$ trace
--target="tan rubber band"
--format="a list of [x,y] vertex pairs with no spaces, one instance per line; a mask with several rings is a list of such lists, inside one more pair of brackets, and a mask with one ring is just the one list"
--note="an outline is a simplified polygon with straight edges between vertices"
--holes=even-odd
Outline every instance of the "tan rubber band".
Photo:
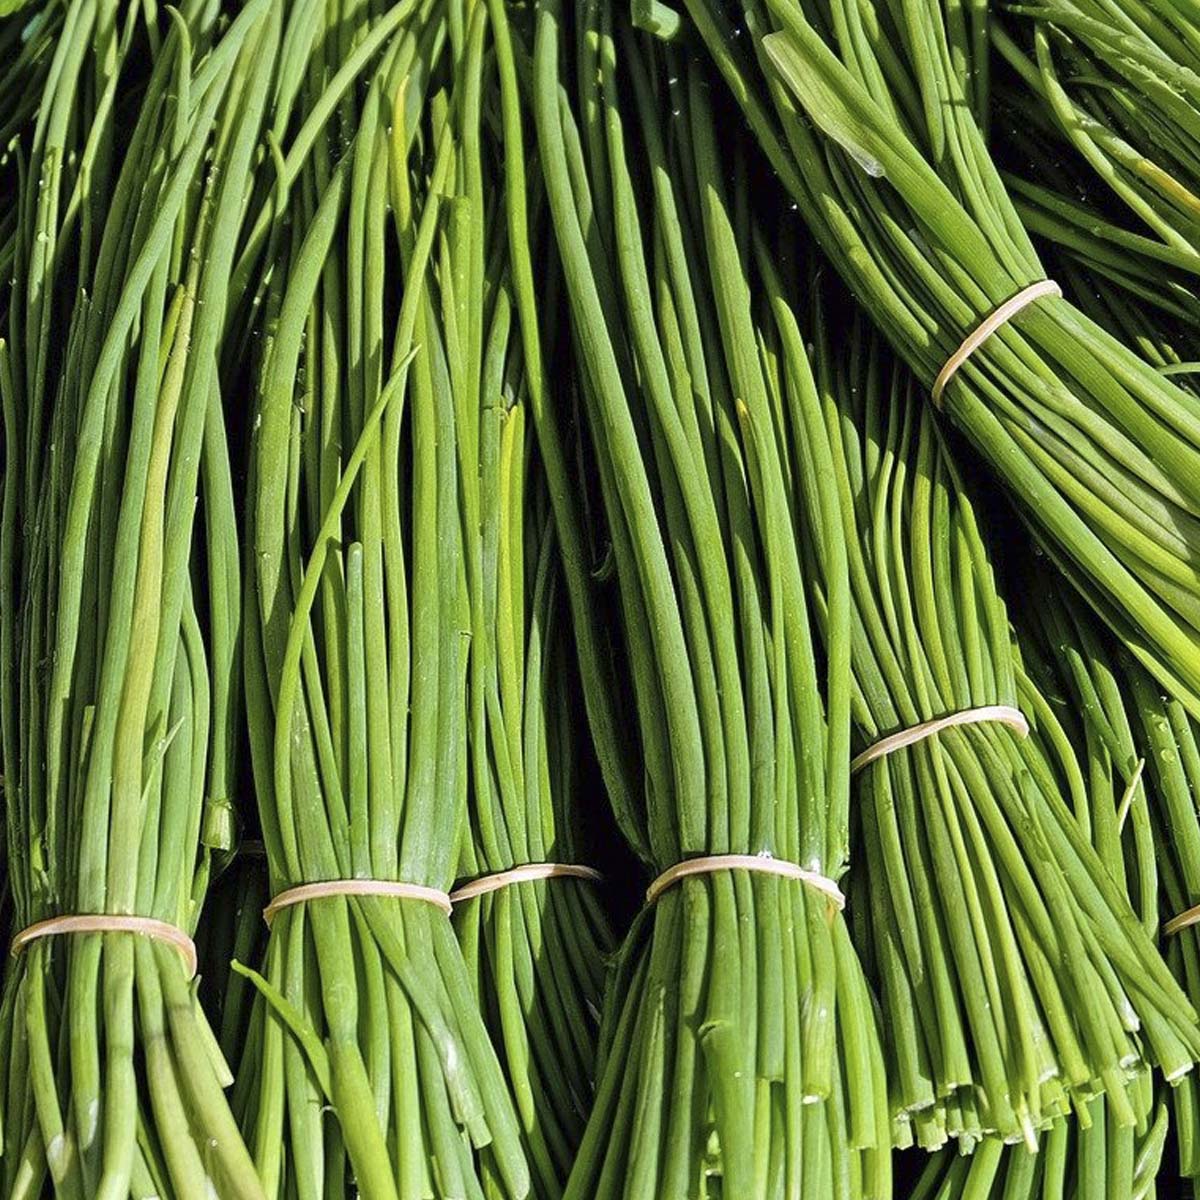
[[1200,922],[1200,905],[1195,905],[1167,921],[1163,927],[1163,934],[1168,937]]
[[13,957],[19,956],[29,943],[43,938],[66,934],[131,933],[167,943],[176,949],[184,959],[189,979],[196,975],[198,968],[197,950],[193,941],[181,928],[156,919],[132,915],[104,914],[80,914],[54,917],[34,923],[18,933],[12,940],[9,951]]
[[1062,297],[1061,287],[1054,280],[1044,279],[1027,286],[1002,304],[982,321],[963,341],[942,367],[933,384],[931,393],[934,404],[939,405],[944,390],[958,370],[987,339],[1022,310],[1039,299],[1050,296]]
[[545,863],[530,863],[478,878],[465,884],[449,894],[450,903],[455,904],[493,892],[517,883],[558,878],[576,878],[599,883],[603,881],[603,876],[597,869],[577,864]]
[[645,896],[647,905],[653,904],[667,890],[684,878],[726,870],[743,870],[774,875],[803,882],[826,895],[840,911],[845,908],[845,896],[835,881],[817,872],[806,869],[795,863],[765,854],[751,855],[731,854],[699,857],[682,861],[662,872],[648,887]]
[[913,745],[949,728],[967,725],[996,722],[1007,725],[1024,738],[1029,732],[1028,722],[1021,710],[1005,705],[989,705],[965,710],[927,721],[884,737],[851,760],[850,769],[853,774],[875,761],[903,748]]
[[308,883],[289,888],[275,896],[263,910],[264,920],[269,926],[278,911],[288,907],[320,899],[349,896],[374,896],[416,900],[434,905],[448,914],[452,911],[449,894],[439,889],[413,883],[366,879],[349,879]]

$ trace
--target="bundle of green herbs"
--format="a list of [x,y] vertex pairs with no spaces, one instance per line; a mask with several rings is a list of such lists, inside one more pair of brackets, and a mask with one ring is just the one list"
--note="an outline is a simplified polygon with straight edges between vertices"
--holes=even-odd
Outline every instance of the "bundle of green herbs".
[[[478,428],[481,521],[464,523],[475,532],[476,593],[471,626],[472,759],[471,840],[461,860],[461,888],[454,893],[455,926],[525,1129],[536,1195],[560,1196],[592,1105],[599,1017],[613,935],[597,890],[603,879],[583,862],[586,844],[577,807],[580,745],[568,652],[560,633],[568,618],[562,607],[554,536],[547,500],[537,478],[521,479],[531,455],[518,379],[485,372]],[[507,302],[500,293],[493,322],[492,354],[503,357]],[[519,360],[488,362],[493,372],[521,371]]]
[[[531,86],[541,162],[570,313],[590,471],[608,525],[626,678],[639,737],[643,790],[616,795],[616,816],[654,877],[645,909],[625,941],[606,1007],[596,1103],[565,1195],[575,1198],[800,1195],[880,1198],[890,1195],[890,1129],[873,1005],[839,909],[836,882],[847,866],[849,813],[850,606],[844,562],[830,570],[828,660],[818,654],[801,559],[801,495],[783,421],[796,389],[812,386],[795,315],[763,298],[751,248],[750,181],[738,148],[720,144],[706,76],[680,56],[635,34],[623,3],[536,4]],[[835,546],[841,545],[831,475],[816,500]]]
[[[1146,1200],[1165,1169],[1200,1174],[1200,458],[1197,368],[1200,24],[1169,0],[1039,0],[1006,8],[883,0],[249,0],[239,3],[0,2],[0,736],[9,919],[17,933],[0,992],[0,1193],[7,1197],[442,1200],[890,1200],[896,1147],[921,1150],[916,1200]],[[592,774],[650,886],[617,955],[593,853]],[[1012,611],[995,563],[1026,553],[1015,509],[1039,545]],[[820,250],[853,295],[822,279]]]
[[243,259],[247,279],[258,279],[265,333],[256,392],[248,524],[247,691],[255,781],[275,911],[262,972],[253,976],[264,997],[241,1070],[252,1078],[244,1120],[268,1195],[318,1197],[354,1188],[372,1200],[527,1195],[531,1181],[520,1124],[450,921],[448,897],[466,835],[472,590],[478,532],[469,559],[465,532],[480,454],[458,438],[499,405],[483,389],[504,379],[495,322],[500,290],[485,286],[492,212],[485,197],[481,143],[486,9],[404,2],[373,13],[352,53],[342,57],[336,16],[315,5],[296,15],[318,29],[285,41],[327,61],[302,77],[301,124],[280,152],[289,184],[284,213],[275,195]]
[[447,231],[446,254],[474,266],[481,283],[461,302],[460,379],[457,429],[471,638],[468,682],[470,763],[469,834],[460,863],[461,888],[454,893],[456,927],[524,1127],[537,1196],[559,1196],[575,1157],[592,1098],[600,1006],[613,936],[597,890],[598,873],[585,865],[586,843],[579,800],[581,744],[560,556],[543,459],[533,446],[532,393],[545,397],[557,318],[551,261],[543,238],[534,238],[542,196],[540,169],[525,163],[525,116],[519,90],[516,50],[503,3],[490,3],[485,45],[494,50],[476,86],[502,97],[501,139],[490,136],[478,102],[467,115],[475,123],[463,141],[474,149],[482,185],[469,196],[471,220],[456,221]]
[[[855,781],[866,870],[852,878],[852,911],[870,943],[881,998],[889,1087],[901,1137],[932,1149],[953,1136],[968,1148],[985,1134],[1037,1147],[1038,1130],[1105,1092],[1115,1125],[1133,1126],[1143,1115],[1133,1103],[1148,1064],[1159,1065],[1170,1080],[1183,1076],[1200,1053],[1196,1014],[1125,897],[1120,875],[1089,842],[1075,815],[1078,766],[1062,766],[1041,739],[1023,736],[1042,706],[1036,692],[1023,686],[976,499],[969,491],[917,384],[858,320],[835,337],[820,319],[813,336],[820,399],[810,401],[823,428],[815,447],[799,419],[792,433],[799,449],[798,486],[812,492],[826,438],[830,444],[853,595],[854,718],[863,752]],[[818,578],[829,557],[817,526],[810,561]],[[764,275],[772,270],[765,243],[761,253]]]
[[211,854],[201,833],[233,792],[238,669],[239,556],[218,362],[232,260],[254,169],[269,76],[251,64],[271,61],[278,36],[277,14],[265,0],[253,0],[229,20],[190,5],[170,15],[83,0],[65,6],[18,190],[12,294],[0,364],[5,456],[0,551],[0,723],[10,878],[18,930],[0,1009],[5,1196],[261,1197],[262,1188],[222,1091],[232,1078],[195,997],[193,932],[204,900]]
[[[1046,274],[987,150],[982,123],[989,109],[985,12],[981,8],[814,0],[746,0],[731,8],[712,0],[687,0],[680,35],[703,43],[741,108],[752,132],[818,240],[873,320],[927,389],[939,382],[939,402],[1026,511],[1049,548],[1084,579],[1091,601],[1140,661],[1194,713],[1200,714],[1200,582],[1194,562],[1200,541],[1200,405],[1063,299],[1025,292]],[[1019,296],[1027,303],[963,358],[956,354],[985,317]]]
[[[1128,684],[1092,618],[1061,582],[1053,584],[1035,559],[1035,569],[1024,573],[1030,602],[1021,609],[1019,691],[1028,698],[1033,724],[1031,740],[1042,743],[1045,761],[1054,764],[1075,818],[1114,879],[1127,891],[1148,934],[1158,935],[1162,842],[1156,846],[1155,813],[1158,804],[1153,769],[1145,770],[1143,729]],[[986,1138],[968,1159],[947,1151],[930,1157],[914,1194],[922,1200],[942,1200],[965,1195],[1020,1200],[1105,1200],[1114,1195],[1140,1199],[1154,1196],[1167,1145],[1168,1111],[1183,1112],[1195,1091],[1195,1076],[1189,1073],[1170,1094],[1143,1069],[1129,1090],[1136,1121],[1131,1125],[1116,1119],[1108,1102],[1100,1097],[1082,1106],[1076,1116],[1056,1122],[1043,1136],[1037,1155]]]
[[[1131,881],[1138,878],[1144,924],[1159,937],[1167,962],[1190,996],[1200,996],[1200,945],[1194,907],[1200,900],[1200,817],[1196,799],[1200,792],[1200,730],[1180,702],[1164,695],[1150,675],[1123,649],[1115,648],[1090,623],[1090,615],[1064,597],[1057,606],[1045,602],[1038,607],[1050,656],[1069,666],[1071,685],[1062,687],[1057,707],[1064,718],[1084,725],[1094,743],[1093,760],[1105,754],[1126,782],[1126,798],[1116,832],[1126,811],[1136,837],[1125,836],[1126,858]],[[1190,1074],[1169,1095],[1179,1175],[1194,1179],[1200,1172],[1200,1083]],[[1117,870],[1116,854],[1108,854]]]

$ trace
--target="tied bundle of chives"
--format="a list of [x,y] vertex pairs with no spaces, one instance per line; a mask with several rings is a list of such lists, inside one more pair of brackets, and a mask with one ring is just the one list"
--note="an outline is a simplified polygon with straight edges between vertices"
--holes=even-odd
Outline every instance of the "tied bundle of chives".
[[[853,595],[855,722],[864,748],[858,795],[866,870],[854,879],[854,911],[873,945],[892,1100],[904,1136],[931,1148],[954,1136],[967,1147],[986,1134],[1037,1146],[1037,1129],[1104,1092],[1117,1125],[1132,1125],[1140,1118],[1129,1093],[1143,1064],[1156,1063],[1175,1079],[1200,1055],[1196,1014],[1139,923],[1104,856],[1091,848],[1060,785],[1060,770],[1039,739],[1024,741],[1009,726],[1037,716],[1020,685],[1008,625],[974,503],[910,374],[891,364],[858,322],[836,352],[823,322],[816,337],[822,432],[831,444]],[[797,422],[801,482],[812,478],[821,459],[809,449],[808,427]],[[926,723],[958,716],[964,723],[921,737]],[[819,529],[814,536],[816,564],[826,562]]]
[[[1033,520],[1044,542],[1086,578],[1090,597],[1132,652],[1194,712],[1200,713],[1200,582],[1194,566],[1200,535],[1200,405],[1063,300],[1024,291],[1045,275],[986,149],[973,109],[986,110],[986,81],[974,71],[983,57],[979,10],[925,6],[918,10],[887,0],[867,8],[837,0],[745,0],[738,6],[737,37],[727,7],[710,0],[687,0],[686,12],[730,86],[761,146],[840,274],[925,387],[941,378],[940,401]],[[947,383],[944,370],[985,316],[1020,295],[1029,303],[970,352]]]
[[[536,7],[532,91],[541,161],[566,289],[591,448],[609,528],[645,779],[643,801],[619,815],[657,878],[645,911],[626,940],[606,1010],[597,1098],[565,1195],[573,1198],[807,1195],[840,1198],[890,1196],[890,1130],[872,1003],[834,897],[848,854],[849,612],[845,575],[832,570],[828,615],[833,656],[827,667],[817,657],[800,560],[798,490],[780,415],[807,371],[793,314],[755,306],[747,230],[749,186],[742,162],[726,172],[705,80],[680,59],[636,40],[617,4],[580,4],[570,27],[557,0]],[[566,103],[562,71],[574,47],[578,106]],[[821,492],[822,511],[832,515],[836,498]]]
[[[1019,669],[1019,688],[1028,699],[1034,725],[1031,738],[1044,744],[1046,761],[1055,764],[1076,819],[1114,878],[1126,888],[1148,932],[1157,930],[1159,895],[1152,813],[1157,798],[1139,761],[1141,713],[1081,607],[1042,579],[1032,586],[1022,639],[1025,661]],[[942,1200],[965,1195],[1012,1200],[1106,1200],[1113,1195],[1139,1200],[1153,1196],[1167,1140],[1168,1106],[1164,1096],[1155,1100],[1149,1072],[1141,1072],[1132,1090],[1137,1122],[1132,1126],[1116,1121],[1104,1099],[1096,1099],[1080,1108],[1077,1117],[1055,1123],[1044,1135],[1036,1156],[986,1138],[967,1160],[946,1151],[931,1158],[914,1193],[921,1200]],[[1174,1106],[1193,1093],[1194,1075],[1188,1075],[1171,1094]]]
[[[538,1196],[561,1196],[591,1105],[595,1075],[597,1026],[612,935],[592,878],[569,873],[582,862],[575,762],[578,746],[567,662],[557,627],[566,617],[557,601],[556,550],[546,497],[521,478],[529,458],[523,406],[511,385],[484,371],[491,398],[484,397],[479,420],[480,508],[488,517],[468,527],[478,531],[475,553],[481,586],[472,621],[473,760],[472,839],[461,860],[463,890],[454,894],[455,926],[524,1126]],[[501,291],[493,321],[492,354],[501,354],[507,303]],[[564,871],[558,876],[521,878],[520,867],[546,864]],[[475,889],[495,882],[496,889],[475,895]],[[498,372],[505,368],[494,359],[488,365]]]
[[[1143,843],[1151,836],[1160,884],[1143,900],[1146,924],[1158,930],[1168,965],[1191,996],[1200,996],[1200,950],[1193,906],[1200,902],[1200,826],[1196,798],[1200,793],[1200,732],[1181,702],[1164,696],[1152,677],[1124,650],[1115,651],[1089,626],[1087,614],[1068,603],[1045,639],[1050,648],[1071,665],[1075,689],[1068,702],[1083,713],[1126,778],[1134,779],[1138,762],[1144,762],[1143,790],[1127,789],[1129,818]],[[1179,1174],[1190,1179],[1200,1175],[1200,1085],[1192,1073],[1173,1088],[1170,1098]],[[1140,828],[1138,805],[1144,804],[1152,833],[1145,835]],[[1144,861],[1147,849],[1138,848],[1138,861]]]
[[[265,996],[254,1061],[242,1061],[254,1081],[244,1118],[268,1195],[322,1196],[353,1187],[371,1199],[527,1195],[530,1184],[518,1123],[446,910],[464,828],[468,780],[466,679],[471,642],[456,417],[479,403],[481,327],[470,307],[484,285],[473,221],[483,208],[478,144],[483,8],[476,4],[465,27],[455,26],[441,6],[403,4],[383,11],[373,27],[394,30],[379,46],[363,85],[346,93],[338,131],[295,135],[307,155],[288,194],[288,221],[262,235],[288,250],[266,287],[267,341],[257,391],[249,515],[252,577],[247,592],[247,687],[256,785],[275,911],[259,987]],[[315,894],[291,889],[324,883]]]
[[[112,9],[72,4],[43,93],[22,193],[9,346],[0,359],[6,454],[2,535],[3,757],[15,924],[31,937],[6,972],[2,1020],[5,1196],[260,1197],[262,1191],[221,1089],[231,1079],[189,983],[190,941],[207,881],[207,851],[200,845],[206,802],[225,804],[232,787],[232,690],[237,669],[238,557],[216,362],[231,266],[263,111],[266,78],[249,64],[270,62],[278,29],[268,4],[254,1],[217,32],[176,15],[165,31],[139,31],[142,13],[130,11],[119,39]],[[143,34],[154,49],[151,72],[129,107],[117,83],[123,49],[144,57]],[[117,119],[131,123],[118,158]],[[209,171],[205,159],[220,147],[221,171]]]
[[[504,187],[525,190],[519,163],[484,134],[482,105],[464,105],[461,141],[476,165],[456,220],[447,228],[445,256],[472,265],[486,286],[473,289],[458,306],[459,343],[450,359],[461,367],[458,439],[471,638],[468,682],[471,754],[470,831],[460,863],[461,888],[454,893],[455,925],[522,1122],[537,1196],[560,1196],[591,1107],[599,1010],[612,935],[593,880],[568,873],[583,866],[576,758],[579,748],[565,646],[561,572],[543,464],[531,447],[530,385],[541,372],[541,336],[521,336],[538,305],[554,314],[553,294],[533,295],[529,232],[505,219],[501,209],[527,209],[526,197],[501,197],[496,168],[505,163]],[[495,28],[472,27],[494,44],[511,88],[516,86],[515,58],[503,5],[491,4]],[[502,84],[486,66],[469,94],[485,96]],[[549,878],[521,877],[523,867],[546,867],[563,873]],[[506,142],[520,136],[517,110],[503,131]]]

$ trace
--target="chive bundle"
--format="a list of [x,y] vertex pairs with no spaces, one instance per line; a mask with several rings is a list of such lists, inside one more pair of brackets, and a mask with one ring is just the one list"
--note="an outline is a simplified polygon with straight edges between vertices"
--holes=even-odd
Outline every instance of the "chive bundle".
[[[1091,849],[1072,808],[1079,779],[1064,774],[1037,738],[1025,741],[993,719],[946,730],[871,762],[861,771],[858,795],[866,870],[855,878],[855,908],[874,948],[893,1106],[901,1123],[897,1136],[931,1148],[954,1136],[968,1148],[985,1135],[1037,1145],[1037,1130],[1104,1092],[1116,1125],[1133,1126],[1141,1117],[1129,1092],[1142,1089],[1145,1063],[1157,1063],[1172,1080],[1187,1072],[1200,1051],[1194,1010],[1156,952],[1103,856]],[[837,354],[822,323],[815,338],[825,433],[833,449],[853,595],[855,722],[865,745],[939,717],[999,705],[1022,709],[1032,721],[1042,706],[1034,689],[1023,687],[974,502],[909,374],[890,364],[857,324]],[[812,479],[820,459],[808,457],[799,478]],[[807,451],[804,426],[794,436]]]
[[[1136,902],[1140,920],[1151,933],[1158,927],[1158,872],[1152,832],[1153,793],[1138,761],[1139,727],[1120,678],[1083,610],[1043,581],[1035,582],[1023,633],[1022,691],[1040,698],[1033,737],[1045,743],[1048,762],[1059,762],[1065,791],[1072,796],[1074,816],[1111,873]],[[1131,1089],[1132,1107],[1138,1118],[1133,1126],[1116,1121],[1104,1100],[1087,1102],[1074,1118],[1057,1122],[1044,1135],[1037,1156],[985,1139],[968,1159],[945,1153],[930,1158],[915,1193],[924,1200],[969,1194],[1016,1200],[1059,1200],[1070,1195],[1086,1200],[1115,1196],[1153,1197],[1167,1142],[1168,1102],[1156,1092],[1149,1072],[1142,1072]],[[1175,1104],[1195,1086],[1191,1074],[1171,1094]]]
[[[1195,804],[1197,745],[1191,720],[1180,702],[1164,698],[1150,676],[1123,651],[1114,654],[1078,606],[1043,583],[1036,588],[1038,636],[1027,640],[1039,681],[1065,734],[1076,745],[1085,746],[1090,783],[1089,804],[1077,810],[1082,825],[1105,855],[1115,878],[1128,878],[1131,895],[1138,895],[1143,922],[1157,932],[1160,914],[1165,919],[1184,911],[1195,894],[1197,822]],[[1047,1139],[1056,1139],[1061,1148],[1030,1163],[993,1154],[967,1168],[931,1162],[923,1181],[928,1185],[970,1175],[976,1187],[980,1171],[997,1180],[1018,1171],[1024,1183],[1009,1183],[1005,1195],[1058,1196],[1072,1193],[1079,1196],[1154,1196],[1169,1107],[1174,1135],[1169,1157],[1178,1156],[1178,1176],[1197,1174],[1196,1079],[1190,1074],[1156,1103],[1130,1142],[1130,1131],[1115,1130],[1102,1109],[1091,1109],[1092,1123],[1053,1131]],[[1197,993],[1195,929],[1163,937],[1167,961],[1192,995]],[[993,1176],[990,1159],[1001,1165]]]
[[[543,358],[553,353],[553,324],[542,332],[531,274],[535,251],[528,207],[520,108],[510,107],[497,138],[484,119],[483,97],[516,83],[515,53],[503,5],[491,4],[474,14],[455,125],[462,148],[466,188],[445,231],[441,253],[445,275],[459,280],[469,270],[472,286],[453,295],[457,343],[446,346],[454,393],[470,641],[467,686],[469,769],[468,831],[459,860],[460,884],[468,890],[514,868],[544,864],[585,865],[576,790],[580,786],[559,557],[543,463],[532,445],[531,390],[545,388]],[[593,881],[564,877],[506,883],[477,897],[455,895],[455,927],[521,1121],[535,1196],[559,1197],[578,1148],[594,1087],[597,1026],[612,936]],[[553,314],[553,298],[542,293],[542,310]]]
[[[795,465],[783,439],[780,414],[808,367],[791,311],[755,304],[745,163],[726,173],[703,77],[681,57],[638,42],[616,3],[580,4],[570,26],[556,0],[536,6],[531,81],[539,150],[570,311],[591,459],[608,526],[645,783],[642,801],[618,815],[654,874],[696,857],[741,853],[774,857],[835,880],[846,864],[848,825],[848,599],[844,576],[831,571],[831,661],[818,660],[801,570]],[[890,1195],[889,1127],[873,1009],[842,917],[818,887],[757,871],[719,869],[681,879],[658,895],[627,936],[606,1007],[598,1097],[565,1195],[578,1198],[798,1194],[840,1197]]]
[[[1126,785],[1125,811],[1135,832],[1134,850],[1126,843],[1131,878],[1138,879],[1145,924],[1159,935],[1167,963],[1191,996],[1200,994],[1200,969],[1196,925],[1166,933],[1167,923],[1200,901],[1200,823],[1195,802],[1200,786],[1200,746],[1195,723],[1178,700],[1164,697],[1152,678],[1124,650],[1114,652],[1069,602],[1057,605],[1042,604],[1046,645],[1070,666],[1070,685],[1060,709],[1083,713],[1089,740],[1097,745],[1091,758],[1106,756],[1128,781],[1135,780],[1137,761],[1145,763],[1142,781],[1133,791]],[[1188,1075],[1169,1094],[1179,1174],[1187,1179],[1200,1176],[1200,1108],[1195,1075]],[[1116,873],[1123,865],[1110,854]]]
[[[277,271],[264,279],[266,338],[257,391],[249,509],[246,661],[254,771],[273,894],[318,881],[397,881],[446,893],[455,877],[469,783],[467,681],[471,626],[456,420],[477,410],[486,327],[478,298],[484,285],[478,136],[483,8],[459,27],[440,5],[408,3],[382,11],[361,46],[380,30],[360,84],[344,92],[333,129],[301,126],[283,160],[292,163],[288,221],[268,217],[259,237]],[[254,1080],[244,1119],[268,1195],[320,1196],[353,1187],[370,1198],[527,1194],[530,1185],[520,1128],[447,914],[422,898],[332,894],[277,911],[258,984],[266,999],[243,1068]],[[335,106],[308,102],[311,110],[332,118]],[[304,44],[337,54],[313,35]]]
[[[566,619],[559,602],[554,539],[544,490],[539,504],[526,496],[521,463],[529,461],[523,405],[509,385],[481,409],[480,456],[481,508],[490,515],[481,523],[477,565],[483,586],[472,624],[472,689],[479,697],[474,707],[472,839],[461,860],[463,879],[477,880],[527,864],[581,862],[584,842],[573,834],[580,821],[571,801],[578,789],[569,676],[557,627]],[[521,1116],[540,1195],[559,1196],[582,1136],[595,1079],[597,1027],[612,936],[593,881],[564,877],[508,883],[477,898],[455,899],[455,925]],[[501,298],[493,324],[495,354],[508,318]]]
[[[978,118],[988,107],[982,12],[924,7],[918,14],[888,2],[861,11],[856,5],[747,0],[738,7],[738,37],[727,9],[708,0],[688,0],[686,12],[739,102],[756,137],[817,238],[876,323],[926,386],[931,383],[970,330],[1044,272],[984,145]],[[1200,713],[1200,631],[1194,567],[1200,414],[1195,402],[1063,300],[1043,299],[1009,321],[970,356],[947,389],[942,404],[1029,514],[1043,539],[1085,578],[1093,602],[1131,650],[1191,711]]]
[[[47,918],[86,915],[151,918],[189,934],[195,928],[207,883],[209,855],[200,838],[207,811],[225,804],[233,787],[237,660],[238,559],[217,360],[231,264],[263,111],[265,81],[246,68],[258,54],[269,56],[277,29],[268,4],[255,0],[219,29],[196,13],[176,14],[159,29],[139,10],[81,2],[68,5],[40,100],[18,201],[13,291],[0,367],[5,453],[3,521],[0,527],[0,624],[5,804],[17,929]],[[32,941],[7,969],[0,1021],[4,1127],[3,1189],[6,1196],[262,1196],[257,1176],[221,1090],[231,1079],[175,947],[135,933],[65,933]],[[222,171],[209,172],[205,159],[221,147]]]

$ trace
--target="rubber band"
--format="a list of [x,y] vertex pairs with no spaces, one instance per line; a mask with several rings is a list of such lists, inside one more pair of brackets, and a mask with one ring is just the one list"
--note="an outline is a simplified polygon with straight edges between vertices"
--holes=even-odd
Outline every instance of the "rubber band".
[[449,894],[439,889],[419,884],[369,879],[348,879],[306,883],[287,889],[275,896],[263,910],[264,920],[269,926],[277,912],[288,907],[320,899],[349,896],[374,896],[416,900],[434,905],[449,914],[452,908]]
[[189,979],[196,975],[198,968],[197,950],[193,939],[177,926],[157,919],[133,915],[105,914],[79,914],[52,917],[37,922],[20,931],[12,940],[9,953],[16,958],[31,943],[39,939],[66,934],[86,934],[131,933],[169,944],[181,954],[187,967]]
[[457,904],[501,889],[517,883],[558,878],[576,878],[599,883],[603,881],[603,875],[596,869],[578,864],[552,863],[530,863],[478,878],[463,885],[449,894],[450,904]]
[[787,860],[777,859],[768,854],[749,855],[743,854],[730,854],[699,857],[682,861],[662,872],[648,887],[645,895],[646,903],[650,906],[667,890],[684,878],[726,870],[743,870],[768,874],[803,882],[827,896],[841,912],[845,907],[846,897],[836,882],[818,872],[807,869]]
[[1053,280],[1043,279],[1027,286],[1002,304],[990,314],[966,337],[940,370],[932,386],[931,393],[934,404],[940,405],[941,397],[946,387],[959,369],[988,338],[1025,308],[1039,299],[1050,296],[1062,297],[1061,287]]
[[1163,927],[1163,936],[1170,936],[1196,924],[1200,924],[1200,905],[1196,905],[1175,916],[1165,923]]
[[852,775],[869,764],[898,750],[918,743],[951,727],[995,722],[1007,725],[1024,738],[1029,732],[1028,721],[1020,710],[1007,705],[988,705],[961,711],[927,721],[881,738],[851,761],[850,768]]

